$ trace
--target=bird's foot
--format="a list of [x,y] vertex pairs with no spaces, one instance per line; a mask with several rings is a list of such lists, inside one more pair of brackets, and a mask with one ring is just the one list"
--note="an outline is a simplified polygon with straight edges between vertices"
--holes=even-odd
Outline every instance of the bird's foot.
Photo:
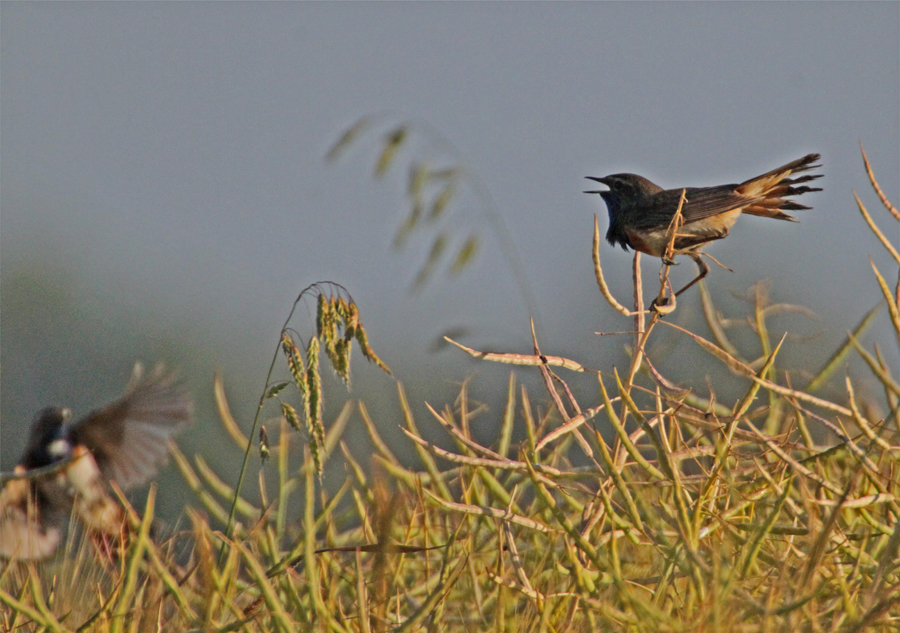
[[674,296],[662,297],[661,301],[657,296],[651,303],[649,307],[650,311],[657,313],[660,317],[664,317],[674,311],[676,307],[676,301]]
[[664,256],[661,258],[663,263],[668,266],[674,266],[679,264],[672,258],[668,258]]

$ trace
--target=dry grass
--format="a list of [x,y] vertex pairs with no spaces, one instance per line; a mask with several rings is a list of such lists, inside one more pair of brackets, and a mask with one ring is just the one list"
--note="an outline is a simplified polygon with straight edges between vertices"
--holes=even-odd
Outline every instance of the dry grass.
[[[469,432],[474,415],[490,415],[471,404],[465,384],[454,403],[431,413],[447,434],[445,446],[424,440],[401,387],[402,426],[417,454],[415,465],[402,464],[375,430],[391,423],[374,419],[364,404],[350,404],[327,425],[320,415],[319,350],[346,380],[352,343],[375,362],[353,303],[339,287],[314,286],[300,298],[317,298],[319,319],[308,341],[286,325],[259,405],[280,428],[264,432],[262,413],[248,437],[231,419],[220,381],[216,386],[221,418],[233,440],[244,449],[263,443],[276,484],[259,475],[259,502],[231,488],[198,456],[190,459],[175,451],[175,460],[196,494],[196,509],[188,510],[190,529],[159,543],[149,537],[154,494],[135,522],[137,538],[111,562],[98,559],[89,545],[75,544],[51,563],[6,565],[0,576],[1,628],[16,631],[414,631],[884,631],[900,629],[900,481],[897,477],[900,387],[877,346],[869,350],[860,340],[873,315],[866,315],[820,372],[811,372],[805,388],[791,383],[777,361],[782,342],[770,339],[769,323],[795,307],[770,303],[759,286],[747,319],[756,335],[754,349],[729,340],[730,325],[700,287],[709,338],[681,329],[644,310],[640,291],[633,309],[625,309],[604,286],[595,234],[595,267],[601,291],[614,308],[634,317],[635,340],[629,366],[592,371],[572,360],[542,355],[536,341],[533,355],[485,353],[463,348],[486,361],[533,366],[545,377],[549,406],[539,407],[511,375],[505,409],[496,414],[497,438],[487,447]],[[660,374],[645,352],[661,326],[689,339],[696,357],[711,355],[724,371],[711,381],[740,380],[744,393],[728,403],[680,387]],[[861,357],[885,392],[880,401],[864,401],[850,380],[839,381],[842,396],[828,400],[820,392],[851,354]],[[356,411],[375,446],[371,467],[361,466],[340,439]],[[588,408],[578,403],[556,371],[597,374],[597,399]],[[883,294],[900,345],[900,284],[892,290],[876,268],[874,285]],[[334,493],[321,483],[322,467],[341,462],[347,478]],[[860,212],[900,267],[900,259],[860,201]],[[281,357],[287,380],[273,380]],[[900,219],[883,195],[889,222]],[[524,429],[525,440],[514,445],[514,429]],[[635,259],[636,287],[640,290],[640,259]]]

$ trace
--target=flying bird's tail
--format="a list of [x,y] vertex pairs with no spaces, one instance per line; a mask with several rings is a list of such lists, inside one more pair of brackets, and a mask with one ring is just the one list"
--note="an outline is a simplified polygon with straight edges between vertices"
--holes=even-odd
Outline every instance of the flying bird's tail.
[[793,221],[793,217],[784,210],[803,210],[812,208],[787,199],[787,197],[820,190],[822,189],[801,184],[820,178],[823,174],[808,174],[794,178],[790,176],[820,167],[816,162],[820,159],[820,154],[811,154],[737,185],[735,192],[743,196],[755,199],[753,203],[743,208],[743,213],[760,216]]

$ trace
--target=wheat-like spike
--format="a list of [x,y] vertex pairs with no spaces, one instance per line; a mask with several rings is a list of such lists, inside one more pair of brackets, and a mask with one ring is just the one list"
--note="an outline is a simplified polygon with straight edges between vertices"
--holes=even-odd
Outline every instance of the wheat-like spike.
[[259,451],[261,460],[264,465],[270,455],[267,430],[265,426],[261,424],[259,431],[258,440],[259,438]]
[[284,332],[282,342],[282,348],[287,358],[290,371],[298,390],[305,400],[307,389],[304,362],[298,348],[290,336]]
[[376,365],[386,373],[391,374],[391,370],[389,368],[375,353],[369,345],[366,333],[361,322],[359,322],[356,332],[356,338],[358,343],[365,358]]
[[297,431],[301,431],[300,423],[298,415],[294,407],[287,403],[281,403],[282,413],[287,422]]
[[[317,337],[310,341],[307,351],[307,424],[311,438],[311,451],[313,442],[317,444],[316,455],[319,448],[323,448],[325,444],[325,434],[322,419],[323,404],[321,378],[318,365],[319,351],[319,345]],[[321,474],[321,462],[315,455],[317,471]]]
[[390,165],[404,141],[407,135],[407,128],[402,125],[386,135],[385,145],[378,159],[375,169],[375,176],[380,177],[385,174]]
[[341,297],[342,310],[343,308],[342,316],[344,323],[344,338],[348,343],[352,341],[355,336],[359,323],[359,312],[355,302],[346,303]]
[[336,341],[335,348],[335,355],[331,360],[335,371],[345,384],[349,386],[350,380],[350,352],[352,348],[345,338],[340,338]]

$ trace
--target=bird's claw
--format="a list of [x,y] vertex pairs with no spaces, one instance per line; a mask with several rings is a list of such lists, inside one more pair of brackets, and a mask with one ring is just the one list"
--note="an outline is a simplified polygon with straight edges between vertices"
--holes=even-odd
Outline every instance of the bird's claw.
[[660,317],[664,317],[674,311],[676,307],[676,302],[674,296],[670,296],[664,297],[660,300],[657,298],[653,299],[649,307],[650,311],[657,313]]

